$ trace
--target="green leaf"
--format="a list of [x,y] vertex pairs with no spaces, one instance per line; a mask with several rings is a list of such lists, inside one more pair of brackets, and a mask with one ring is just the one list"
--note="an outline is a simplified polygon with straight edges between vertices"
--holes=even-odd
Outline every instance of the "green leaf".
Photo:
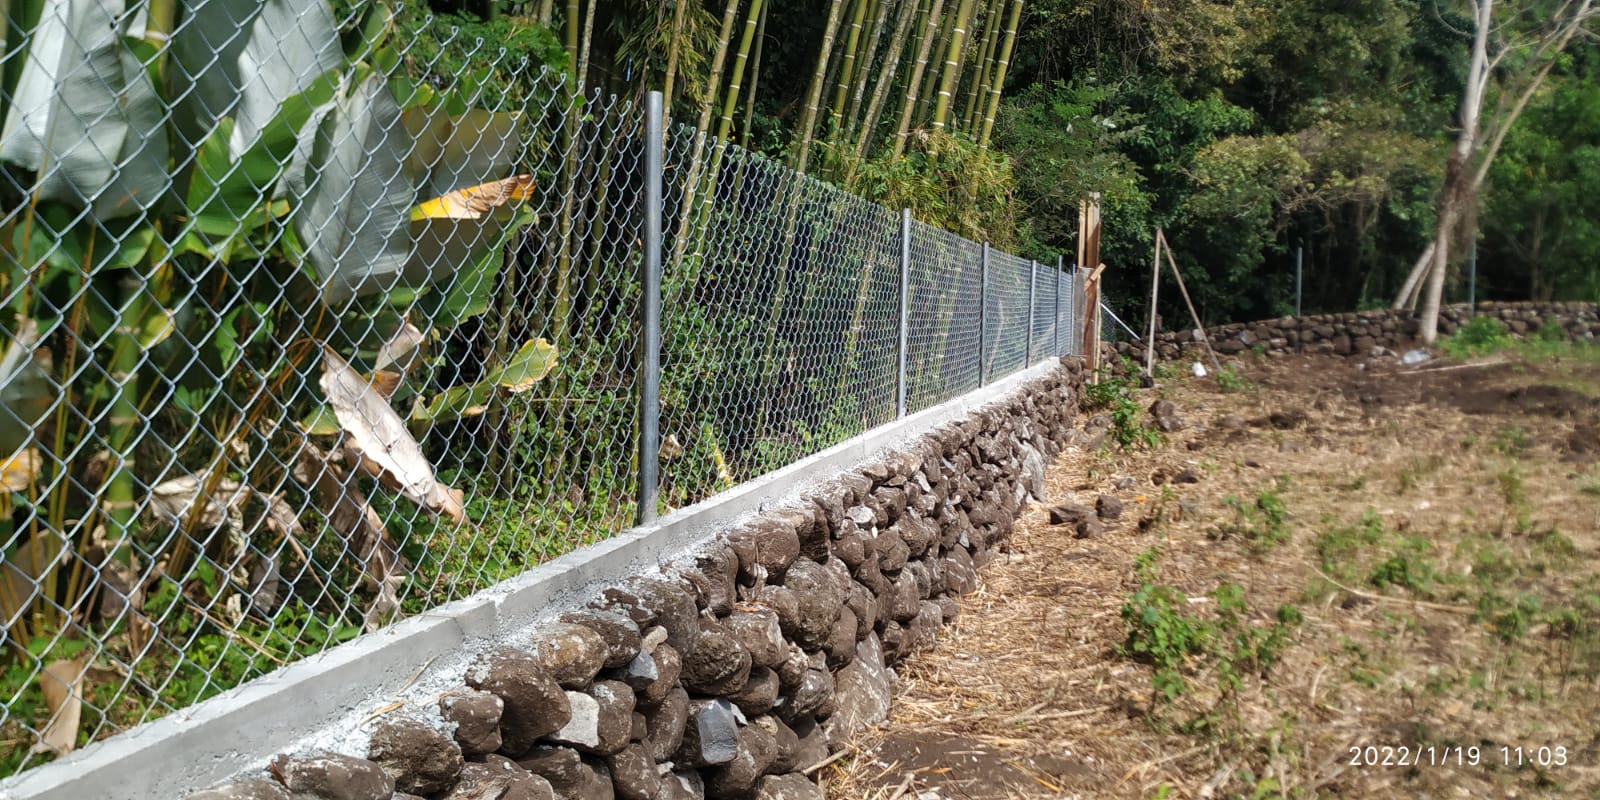
[[174,34],[171,47],[175,66],[187,77],[191,88],[178,102],[175,124],[188,142],[205,141],[222,118],[231,116],[237,121],[229,138],[229,154],[236,158],[249,151],[270,128],[291,99],[308,92],[330,72],[344,66],[337,23],[327,2],[316,0],[183,0],[182,17],[187,21]]
[[416,193],[403,171],[403,161],[412,146],[400,118],[400,110],[382,77],[373,74],[336,100],[336,108],[321,122],[292,219],[326,302],[334,306],[354,297],[399,286],[412,249],[408,215]]
[[38,325],[33,319],[22,317],[0,356],[0,456],[9,456],[27,443],[33,429],[49,411],[56,401],[57,387],[33,353],[39,339]]
[[518,230],[532,224],[534,212],[531,207],[521,207],[508,225],[503,219],[492,217],[481,220],[430,220],[411,223],[417,245],[407,272],[449,275],[448,281],[437,291],[420,299],[418,308],[432,327],[447,330],[459,325],[461,321],[484,313],[488,310],[500,270],[504,267],[506,246]]
[[528,390],[537,382],[545,377],[557,364],[557,350],[552,344],[541,338],[526,342],[512,357],[506,364],[490,373],[489,380],[513,393],[518,393]]
[[330,406],[324,404],[319,406],[298,423],[306,435],[335,435],[342,430],[336,416]]
[[411,422],[429,424],[475,416],[483,413],[494,394],[495,384],[487,380],[472,385],[453,387],[434,397],[426,403],[416,406],[411,416]]
[[165,108],[143,64],[129,48],[124,37],[137,16],[116,0],[46,0],[0,136],[0,159],[40,173],[33,188],[39,198],[89,206],[97,218],[105,220],[145,210],[159,202],[170,186]]

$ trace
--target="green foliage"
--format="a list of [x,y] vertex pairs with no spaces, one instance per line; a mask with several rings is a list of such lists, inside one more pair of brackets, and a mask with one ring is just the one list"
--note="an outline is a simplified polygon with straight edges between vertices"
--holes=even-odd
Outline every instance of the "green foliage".
[[1142,575],[1140,588],[1127,597],[1120,613],[1127,633],[1121,650],[1129,657],[1154,667],[1152,683],[1156,696],[1169,703],[1190,690],[1190,677],[1210,667],[1224,698],[1239,690],[1246,675],[1264,676],[1278,662],[1289,643],[1291,630],[1304,620],[1298,608],[1288,604],[1278,607],[1271,623],[1254,622],[1243,588],[1234,583],[1223,583],[1212,592],[1216,612],[1211,618],[1196,613],[1186,594],[1173,587],[1152,582]]
[[1232,363],[1223,365],[1221,369],[1215,372],[1213,377],[1219,389],[1227,393],[1245,393],[1254,392],[1259,389],[1259,385],[1242,375],[1236,366]]
[[1161,431],[1145,423],[1145,413],[1133,396],[1134,389],[1131,379],[1119,376],[1107,368],[1098,373],[1095,382],[1085,385],[1083,401],[1087,410],[1109,412],[1111,422],[1110,439],[1123,448],[1141,447],[1150,448],[1159,445],[1163,438]]
[[1378,588],[1393,586],[1413,591],[1421,591],[1436,577],[1436,570],[1431,559],[1432,545],[1420,537],[1406,536],[1397,544],[1389,558],[1376,565],[1368,575],[1368,583]]
[[1015,179],[1011,161],[1004,153],[980,148],[966,135],[935,130],[916,132],[904,157],[890,162],[886,154],[851,167],[851,157],[839,147],[828,147],[824,163],[830,172],[849,176],[844,187],[888,208],[909,208],[917,219],[977,241],[986,241],[997,248],[1015,253],[1020,247],[1018,206],[1014,194]]
[[1503,350],[1513,345],[1514,341],[1505,325],[1496,318],[1484,315],[1473,317],[1459,328],[1454,335],[1441,339],[1440,346],[1450,357],[1461,359],[1482,356]]
[[1288,513],[1279,490],[1263,489],[1258,493],[1254,504],[1248,503],[1233,495],[1224,499],[1224,505],[1233,510],[1236,516],[1233,520],[1221,523],[1207,531],[1207,535],[1215,539],[1242,538],[1257,549],[1264,551],[1288,541],[1292,535],[1288,523]]

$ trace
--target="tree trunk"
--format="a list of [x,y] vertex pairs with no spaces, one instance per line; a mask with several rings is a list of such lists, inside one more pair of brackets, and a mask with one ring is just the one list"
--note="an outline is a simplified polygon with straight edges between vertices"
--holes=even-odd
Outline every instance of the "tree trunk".
[[905,141],[909,133],[911,120],[918,101],[918,88],[921,84],[938,30],[944,0],[933,0],[932,8],[926,19],[925,27],[912,72],[907,84],[907,92],[896,131],[891,160],[896,160],[904,153]]
[[961,61],[963,57],[968,27],[971,21],[974,0],[961,0],[955,20],[951,38],[946,54],[945,63],[931,125],[935,130],[943,130],[947,125],[952,97],[961,74]]
[[796,172],[804,174],[807,165],[817,119],[829,61],[842,15],[844,0],[831,0],[829,17],[826,24],[815,71],[808,93],[806,106],[798,132],[799,138],[795,144],[794,167]]
[[716,98],[720,91],[720,82],[739,7],[739,0],[727,0],[717,47],[715,51],[708,80],[707,98],[697,122],[689,169],[686,175],[683,197],[680,206],[680,218],[670,263],[677,263],[683,256],[689,243],[691,228],[704,162],[705,149]]
[[918,91],[918,99],[911,127],[920,127],[927,124],[931,118],[933,105],[942,77],[945,63],[941,57],[952,37],[957,24],[958,17],[953,14],[946,14],[939,21],[939,31],[936,38],[936,49],[931,57],[931,67]]
[[1012,0],[1011,9],[999,56],[999,60],[991,86],[984,118],[976,140],[980,151],[987,148],[999,107],[1003,88],[1015,42],[1016,35],[1024,0]]
[[[726,141],[730,139],[734,115],[741,90],[744,72],[749,59],[750,51],[758,26],[763,18],[763,0],[751,0],[751,5],[746,18],[746,22],[734,63],[721,118],[717,133],[717,139]],[[752,84],[751,90],[752,96],[756,87]]]

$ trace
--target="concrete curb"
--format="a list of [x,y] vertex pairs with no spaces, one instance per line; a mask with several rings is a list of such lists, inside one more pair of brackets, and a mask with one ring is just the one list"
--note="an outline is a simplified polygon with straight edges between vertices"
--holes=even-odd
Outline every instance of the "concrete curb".
[[593,588],[659,569],[663,560],[685,551],[745,515],[776,506],[810,486],[888,449],[1008,396],[1057,366],[1053,358],[948,402],[882,426],[784,468],[592,546],[568,554],[483,591],[288,666],[207,701],[93,745],[57,761],[0,782],[0,800],[159,800],[181,797],[241,773],[261,770],[271,755],[315,742],[329,746],[365,740],[359,731],[381,708],[405,701],[431,699],[435,688],[459,683],[462,667],[473,654],[530,626],[540,618],[575,608],[590,598]]

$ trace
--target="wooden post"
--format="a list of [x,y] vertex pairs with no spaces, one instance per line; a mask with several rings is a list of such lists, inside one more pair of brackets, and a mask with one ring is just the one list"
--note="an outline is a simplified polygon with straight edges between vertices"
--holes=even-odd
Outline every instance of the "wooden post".
[[1154,340],[1157,330],[1157,310],[1159,275],[1163,240],[1159,235],[1155,242],[1151,279],[1151,290],[1149,308],[1149,319],[1145,360],[1145,376],[1153,381]]
[[1093,270],[1085,282],[1085,291],[1083,341],[1086,366],[1091,373],[1100,367],[1100,339],[1099,334],[1101,321],[1099,279],[1104,267],[1099,258],[1101,232],[1100,221],[1099,193],[1092,193],[1088,199],[1080,202],[1080,211],[1078,249],[1079,265],[1083,268]]
[[1209,338],[1188,294],[1181,275],[1171,254],[1171,248],[1165,241],[1163,232],[1158,228],[1157,233],[1158,245],[1165,250],[1166,259],[1176,279],[1180,292],[1189,311],[1215,371],[1220,372],[1220,363],[1209,342]]

